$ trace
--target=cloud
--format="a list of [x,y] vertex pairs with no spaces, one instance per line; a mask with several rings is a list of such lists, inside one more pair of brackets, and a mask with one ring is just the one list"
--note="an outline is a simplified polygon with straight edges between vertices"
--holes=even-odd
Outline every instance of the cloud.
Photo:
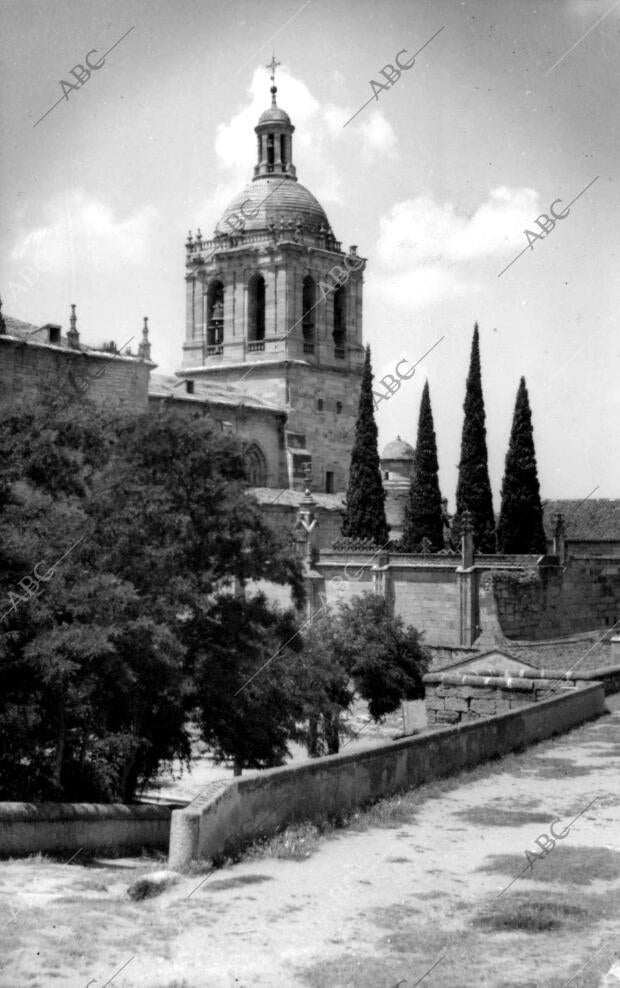
[[522,243],[524,229],[531,225],[539,212],[538,194],[530,188],[513,189],[503,186],[491,191],[487,200],[470,215],[460,214],[452,202],[437,203],[432,196],[422,196],[395,204],[387,214],[381,218],[378,245],[378,256],[381,264],[408,270],[436,262],[444,266],[499,254]]
[[74,190],[49,201],[43,209],[45,223],[23,234],[11,254],[14,260],[34,264],[38,269],[58,275],[64,274],[77,268],[117,269],[119,263],[134,264],[143,263],[157,213],[154,207],[148,206],[137,210],[125,218],[117,218],[109,205],[89,195],[83,190]]
[[393,158],[397,156],[396,150],[397,142],[395,132],[381,110],[375,110],[364,117],[361,117],[359,125],[362,142],[362,155],[365,160],[371,160],[379,153],[384,159],[388,157]]
[[375,275],[368,275],[369,286],[386,304],[411,307],[422,307],[439,300],[481,292],[481,283],[471,272],[472,262],[502,255],[524,244],[523,230],[531,226],[540,211],[538,196],[534,189],[501,187],[491,190],[487,199],[470,215],[461,212],[450,202],[438,203],[430,194],[396,203],[380,220],[377,250],[378,265]]

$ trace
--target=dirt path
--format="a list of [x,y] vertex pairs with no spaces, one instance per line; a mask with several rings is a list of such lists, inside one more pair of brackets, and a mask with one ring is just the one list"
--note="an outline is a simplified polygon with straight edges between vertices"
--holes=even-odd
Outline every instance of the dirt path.
[[[419,803],[404,823],[361,831],[340,831],[305,862],[267,859],[242,863],[213,874],[197,889],[200,877],[188,878],[157,899],[131,904],[123,893],[135,872],[135,862],[118,862],[116,867],[93,868],[20,862],[0,864],[0,889],[4,921],[10,922],[9,901],[17,916],[3,932],[1,985],[100,987],[108,983],[117,988],[323,988],[410,988],[423,979],[424,988],[533,988],[537,986],[619,988],[620,910],[620,697],[609,698],[613,714],[552,742],[494,764],[483,778],[479,770],[456,788]],[[525,899],[532,904],[543,894],[559,906],[584,910],[577,922],[547,932],[489,931],[473,923],[482,908],[495,913]],[[497,897],[527,862],[524,853],[557,816],[556,834],[579,814],[568,834],[528,873]]]

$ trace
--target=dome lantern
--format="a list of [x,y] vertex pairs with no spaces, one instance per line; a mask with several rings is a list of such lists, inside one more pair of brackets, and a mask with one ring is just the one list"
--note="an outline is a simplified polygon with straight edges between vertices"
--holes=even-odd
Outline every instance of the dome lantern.
[[275,70],[280,63],[276,61],[274,52],[271,63],[266,66],[271,69],[271,90],[272,101],[270,108],[262,113],[255,129],[257,136],[257,163],[254,168],[254,179],[270,175],[281,175],[296,180],[296,171],[292,161],[292,135],[295,129],[287,113],[276,105],[277,88],[275,84]]

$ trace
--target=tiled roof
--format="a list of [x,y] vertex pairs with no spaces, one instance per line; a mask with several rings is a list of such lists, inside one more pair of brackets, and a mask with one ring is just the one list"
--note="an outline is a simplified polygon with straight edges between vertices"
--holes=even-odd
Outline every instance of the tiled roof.
[[4,318],[5,320],[7,335],[20,339],[25,339],[32,336],[33,341],[37,341],[37,333],[41,331],[42,327],[37,326],[28,322],[6,315]]
[[567,670],[571,668],[586,670],[610,664],[610,635],[602,631],[595,631],[561,639],[533,642],[504,641],[501,648],[516,659],[522,659],[540,669]]
[[544,528],[548,539],[553,539],[554,514],[560,512],[564,515],[566,527],[566,536],[568,541],[620,541],[620,499],[588,499],[583,501],[575,500],[551,500],[543,502]]
[[[235,385],[222,383],[212,379],[184,377],[152,373],[150,377],[149,390],[149,397],[170,397],[190,402],[203,403],[207,402],[234,407],[241,405],[248,407],[276,413],[285,414],[285,409],[265,401],[256,395]],[[192,380],[194,385],[192,395],[186,391],[186,380]]]
[[[251,492],[261,504],[268,505],[273,503],[296,508],[300,505],[305,495],[301,491],[289,489],[251,488]],[[344,494],[313,493],[312,497],[317,506],[332,511],[339,511],[344,509]]]
[[55,344],[49,344],[49,325],[59,325],[48,323],[38,326],[5,314],[6,336],[14,339],[23,340],[36,345],[50,347],[56,350],[60,348],[71,353],[80,352],[90,355],[99,356],[108,360],[112,358],[120,360],[136,360],[141,359],[127,347],[122,347],[120,352],[113,353],[100,347],[94,347],[81,342],[74,348],[68,345],[66,335],[61,333],[59,342]]
[[[610,637],[614,634],[610,631],[595,631],[563,638],[537,641],[518,641],[505,639],[491,651],[501,652],[517,661],[526,663],[538,669],[558,671],[571,669],[584,671],[611,665]],[[480,657],[489,653],[489,649],[486,647],[476,655],[475,651],[455,648],[453,657],[442,652],[434,658],[431,671],[436,672],[453,667],[458,663]]]

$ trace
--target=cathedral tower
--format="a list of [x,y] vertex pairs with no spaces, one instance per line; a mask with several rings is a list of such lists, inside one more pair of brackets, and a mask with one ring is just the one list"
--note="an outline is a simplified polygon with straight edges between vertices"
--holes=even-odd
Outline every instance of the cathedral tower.
[[[287,412],[285,436],[288,485],[301,490],[309,466],[315,490],[333,492],[346,489],[364,353],[362,343],[362,291],[365,260],[357,255],[357,247],[343,251],[318,200],[298,182],[293,161],[293,125],[287,113],[276,105],[277,87],[271,84],[272,105],[260,116],[256,127],[257,159],[252,180],[227,207],[210,240],[189,236],[186,245],[187,314],[182,376],[236,385]],[[272,84],[277,62],[272,61]]]

